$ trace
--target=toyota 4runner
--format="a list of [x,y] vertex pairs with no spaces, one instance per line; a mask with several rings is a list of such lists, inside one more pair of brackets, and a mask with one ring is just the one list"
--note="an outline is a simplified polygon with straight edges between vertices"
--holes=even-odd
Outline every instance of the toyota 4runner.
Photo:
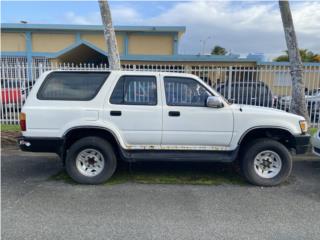
[[292,152],[298,154],[305,153],[308,147],[310,137],[307,133],[307,123],[303,117],[269,108],[230,104],[219,93],[212,89],[196,76],[188,74],[149,72],[117,71],[59,71],[45,72],[36,82],[21,112],[20,123],[23,136],[18,141],[21,149],[25,151],[58,153],[64,163],[68,174],[77,182],[85,184],[98,184],[106,181],[112,176],[120,159],[127,161],[206,161],[229,162],[239,161],[244,176],[250,183],[262,186],[272,186],[282,183],[289,175],[292,168]]

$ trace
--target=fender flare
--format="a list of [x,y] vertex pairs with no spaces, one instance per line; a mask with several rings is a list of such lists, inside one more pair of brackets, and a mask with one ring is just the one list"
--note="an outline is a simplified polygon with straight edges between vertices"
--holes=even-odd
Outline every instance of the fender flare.
[[238,145],[242,145],[241,144],[246,135],[255,130],[260,129],[274,129],[283,130],[289,133],[293,136],[294,136],[290,130],[290,129],[284,127],[278,126],[271,126],[265,125],[267,126],[258,126],[247,129],[241,136],[238,141]]

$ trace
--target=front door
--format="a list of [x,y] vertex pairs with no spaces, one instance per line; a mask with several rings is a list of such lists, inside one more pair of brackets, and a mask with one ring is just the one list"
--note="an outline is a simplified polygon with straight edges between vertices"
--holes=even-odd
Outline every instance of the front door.
[[196,79],[184,77],[168,76],[164,76],[162,80],[162,86],[165,90],[163,94],[164,103],[163,112],[163,124],[162,147],[164,149],[208,150],[226,150],[232,138],[233,126],[233,114],[231,109],[227,106],[218,109],[206,107],[206,100],[208,96],[213,95],[213,92]]

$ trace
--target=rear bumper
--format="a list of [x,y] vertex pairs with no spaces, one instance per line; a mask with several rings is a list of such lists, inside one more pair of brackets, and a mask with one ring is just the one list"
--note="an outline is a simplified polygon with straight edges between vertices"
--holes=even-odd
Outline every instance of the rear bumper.
[[295,140],[295,144],[296,154],[303,154],[307,152],[309,147],[310,137],[309,133],[304,135],[298,135],[294,136]]
[[22,137],[18,138],[18,144],[19,146],[22,151],[35,152],[44,152],[61,153],[62,148],[63,144],[63,139],[61,138],[43,138],[25,137]]

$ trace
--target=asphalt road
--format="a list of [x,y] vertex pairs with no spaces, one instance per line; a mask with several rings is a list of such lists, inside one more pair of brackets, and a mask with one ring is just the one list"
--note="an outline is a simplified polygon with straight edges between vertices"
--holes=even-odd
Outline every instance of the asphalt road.
[[14,150],[7,150],[2,151],[1,188],[2,199],[1,232],[2,239],[111,239],[214,239],[268,239],[295,240],[320,239],[320,161],[312,159],[307,160],[301,159],[295,162],[292,176],[287,184],[278,187],[268,188],[262,188],[251,186],[224,185],[218,186],[166,185],[152,185],[128,183],[110,186],[85,186],[75,185],[61,181],[47,180],[62,169],[62,165],[54,155],[24,153]]

